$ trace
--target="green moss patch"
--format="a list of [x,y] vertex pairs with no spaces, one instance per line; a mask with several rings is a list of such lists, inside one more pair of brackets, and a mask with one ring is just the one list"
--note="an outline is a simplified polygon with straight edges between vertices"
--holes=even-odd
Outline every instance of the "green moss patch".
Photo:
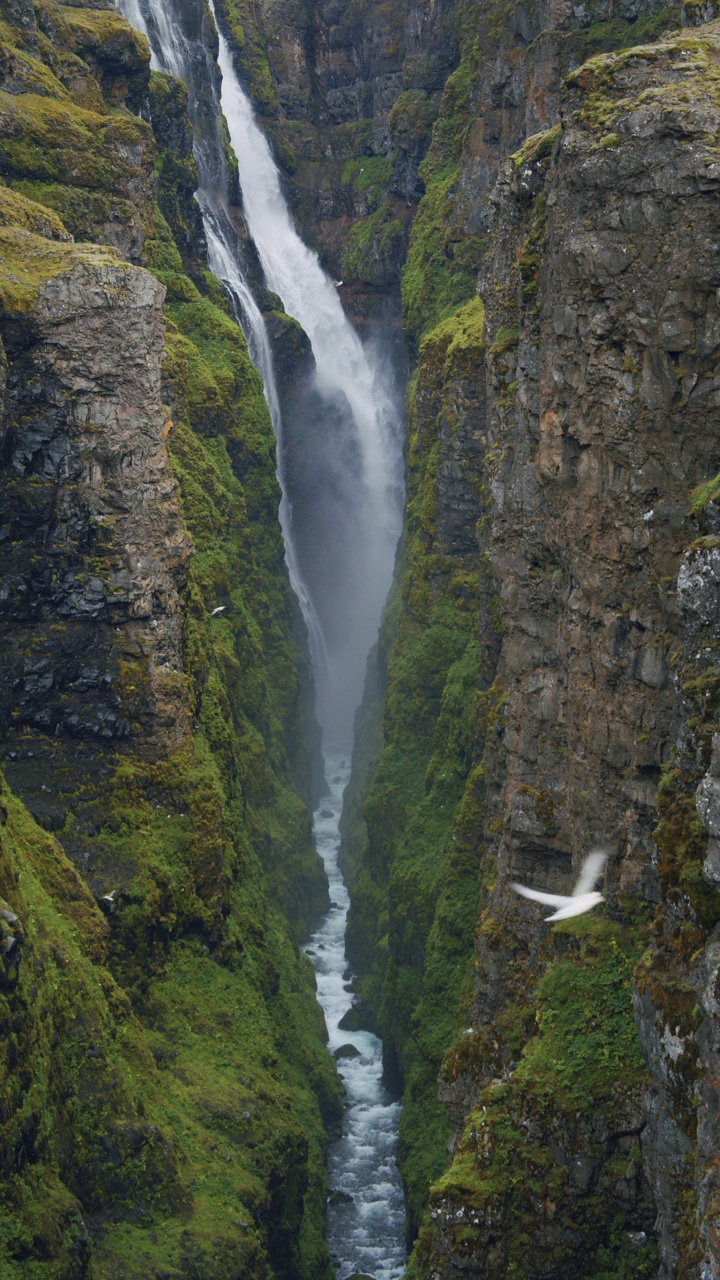
[[[50,240],[17,227],[0,227],[0,300],[5,311],[17,313],[30,313],[35,306],[40,288],[49,280],[80,265],[96,267],[110,266],[117,268],[120,264],[120,255],[115,251],[97,246],[78,246]],[[47,217],[52,220],[52,214],[48,213]],[[24,208],[31,204],[27,201]]]
[[50,239],[61,241],[70,241],[70,235],[60,219],[44,205],[29,199],[6,187],[0,187],[0,226],[17,228]]

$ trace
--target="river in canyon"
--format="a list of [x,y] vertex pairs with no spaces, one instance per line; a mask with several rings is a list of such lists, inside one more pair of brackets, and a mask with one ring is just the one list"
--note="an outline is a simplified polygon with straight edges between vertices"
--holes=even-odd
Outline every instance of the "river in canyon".
[[[122,13],[150,39],[154,67],[186,82],[200,186],[196,196],[202,215],[210,267],[225,287],[263,383],[277,441],[277,473],[283,495],[279,511],[289,575],[307,627],[317,695],[316,711],[323,732],[327,790],[314,815],[314,836],[327,873],[332,906],[305,948],[316,971],[318,999],[327,1023],[330,1052],[345,1050],[336,1060],[346,1091],[343,1131],[329,1151],[328,1246],[340,1280],[359,1274],[377,1280],[398,1280],[405,1268],[405,1206],[396,1153],[401,1106],[382,1085],[382,1042],[368,1031],[345,1032],[338,1027],[352,1000],[344,945],[349,896],[338,866],[339,822],[351,763],[352,747],[332,748],[326,743],[351,738],[354,714],[361,697],[367,654],[375,640],[391,580],[403,506],[402,414],[403,387],[385,335],[363,344],[345,313],[337,289],[295,227],[272,154],[235,71],[230,49],[220,29],[217,66],[212,60],[203,13],[176,0],[116,0]],[[315,369],[314,411],[294,427],[292,455],[303,482],[295,493],[286,469],[287,438],[265,322],[248,283],[231,208],[240,204],[261,264],[266,285],[281,297],[285,311],[299,322],[310,340]],[[225,154],[223,115],[238,164],[240,189],[233,191]]]
[[328,1207],[328,1245],[337,1269],[338,1280],[347,1280],[355,1274],[371,1276],[375,1280],[399,1280],[405,1268],[405,1216],[403,1190],[396,1159],[400,1105],[387,1091],[382,1080],[382,1042],[369,1031],[349,1032],[338,1027],[352,1000],[352,978],[345,955],[345,935],[349,896],[337,860],[340,839],[338,828],[344,793],[350,775],[351,751],[344,748],[329,748],[324,752],[327,789],[314,815],[314,836],[327,873],[332,906],[304,949],[315,967],[318,998],[326,1018],[330,1052],[344,1051],[337,1062],[346,1091],[342,1137],[331,1144],[328,1164],[330,1195]]

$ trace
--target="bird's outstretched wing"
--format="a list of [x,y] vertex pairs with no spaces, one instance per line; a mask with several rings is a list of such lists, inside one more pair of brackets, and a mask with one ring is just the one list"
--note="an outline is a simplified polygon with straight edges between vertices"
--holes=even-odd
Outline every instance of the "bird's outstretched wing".
[[586,858],[573,891],[573,897],[580,897],[590,893],[601,874],[608,856],[607,851],[602,849],[591,850]]
[[602,900],[602,895],[593,892],[580,897],[576,897],[566,900],[566,905],[545,918],[546,922],[566,919],[583,914],[589,911]]
[[545,905],[561,908],[569,904],[572,900],[568,895],[556,895],[530,889],[518,883],[514,882],[512,886],[517,893],[527,898],[541,903]]

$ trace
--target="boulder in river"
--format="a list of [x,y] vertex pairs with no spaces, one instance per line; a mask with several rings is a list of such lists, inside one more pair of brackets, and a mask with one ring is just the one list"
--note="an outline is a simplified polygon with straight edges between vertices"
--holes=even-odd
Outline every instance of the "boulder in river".
[[361,1030],[373,1030],[373,1019],[371,1010],[359,999],[355,998],[351,1006],[339,1021],[338,1025],[339,1029],[346,1030],[353,1032]]
[[353,1203],[353,1196],[343,1190],[337,1189],[332,1189],[328,1195],[328,1203],[335,1205],[340,1204],[346,1204]]
[[335,1050],[333,1055],[336,1060],[347,1058],[354,1058],[360,1056],[360,1050],[354,1045],[348,1042],[340,1046],[339,1048]]

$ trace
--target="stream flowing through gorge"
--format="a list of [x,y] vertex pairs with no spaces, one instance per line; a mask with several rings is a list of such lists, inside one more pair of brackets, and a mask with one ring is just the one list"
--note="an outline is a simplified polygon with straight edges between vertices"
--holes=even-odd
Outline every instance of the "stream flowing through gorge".
[[346,1092],[342,1137],[331,1145],[328,1163],[330,1198],[328,1206],[328,1244],[337,1268],[337,1280],[346,1280],[355,1273],[372,1276],[374,1280],[400,1280],[405,1266],[405,1215],[403,1191],[396,1159],[400,1104],[389,1095],[382,1081],[382,1042],[369,1031],[346,1032],[338,1024],[350,1006],[352,985],[345,955],[345,935],[349,897],[337,860],[343,794],[349,778],[351,751],[341,748],[325,748],[326,791],[314,815],[314,835],[328,878],[332,906],[305,948],[315,968],[318,998],[326,1018],[331,1052],[345,1050],[337,1061]]
[[[154,67],[185,82],[200,184],[196,197],[202,216],[210,268],[223,283],[263,383],[277,442],[277,473],[282,495],[279,513],[289,575],[307,627],[323,738],[327,789],[314,815],[314,838],[328,877],[331,905],[305,949],[315,968],[318,998],[327,1022],[330,1052],[344,1049],[337,1063],[346,1091],[343,1132],[329,1148],[328,1246],[340,1280],[359,1274],[377,1280],[398,1280],[405,1268],[405,1205],[396,1156],[400,1108],[382,1083],[382,1042],[369,1031],[340,1031],[339,1023],[352,1001],[344,944],[350,898],[338,865],[339,824],[353,750],[328,746],[329,742],[351,740],[354,714],[361,698],[367,654],[375,641],[391,578],[403,514],[402,390],[386,336],[364,345],[345,314],[335,286],[298,234],[287,207],[273,156],[236,75],[227,41],[219,29],[218,67],[209,52],[205,16],[190,6],[161,0],[116,0],[125,17],[149,38]],[[238,164],[243,211],[267,284],[309,337],[315,365],[315,410],[293,442],[316,486],[304,523],[293,510],[293,497],[285,466],[286,435],[267,328],[244,272],[240,245],[230,205],[234,202],[225,154],[223,115]]]

